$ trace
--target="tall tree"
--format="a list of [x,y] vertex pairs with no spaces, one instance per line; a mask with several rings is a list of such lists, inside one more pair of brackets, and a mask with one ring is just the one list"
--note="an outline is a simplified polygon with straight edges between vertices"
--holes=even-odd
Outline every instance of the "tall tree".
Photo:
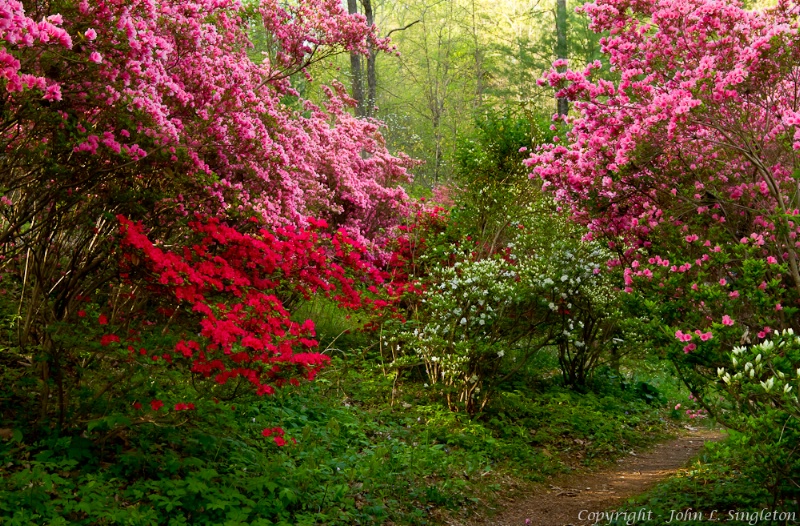
[[[350,65],[352,88],[352,97],[357,101],[356,112],[356,116],[364,116],[365,102],[363,75],[362,54],[355,50],[350,52]],[[358,14],[358,0],[348,0],[348,14]]]
[[[565,61],[568,59],[567,22],[567,15],[566,0],[557,0],[556,5],[556,34],[557,38],[556,47],[556,56],[558,61]],[[557,112],[559,116],[567,115],[569,108],[568,98],[564,97],[557,97]],[[566,64],[559,67],[559,71],[566,71]]]
[[[356,115],[360,117],[372,117],[374,113],[377,86],[376,61],[377,50],[368,42],[366,56],[356,51],[350,51],[350,64],[352,87],[352,96],[357,102]],[[375,16],[371,0],[360,0],[361,8],[366,19],[366,25],[373,28]],[[358,4],[359,0],[348,0],[348,14],[359,14]],[[361,57],[365,58],[366,66],[366,84],[365,86],[364,63]]]
[[[367,91],[366,98],[362,112],[364,116],[371,117],[374,115],[376,100],[377,79],[376,66],[376,57],[377,51],[372,45],[368,45],[368,52],[366,57],[367,65]],[[372,2],[372,0],[361,0],[366,20],[368,26],[372,27],[375,22],[375,17]]]

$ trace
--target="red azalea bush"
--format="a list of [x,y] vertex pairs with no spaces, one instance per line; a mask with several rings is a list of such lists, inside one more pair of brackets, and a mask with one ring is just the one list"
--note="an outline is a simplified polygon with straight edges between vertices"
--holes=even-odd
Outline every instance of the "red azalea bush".
[[[122,243],[126,265],[136,276],[128,274],[131,283],[140,280],[160,309],[169,309],[184,333],[173,346],[171,361],[184,363],[190,372],[223,385],[240,378],[246,380],[259,395],[272,394],[276,388],[303,377],[312,380],[322,366],[330,361],[328,356],[316,352],[313,321],[295,322],[285,304],[298,295],[307,299],[314,295],[327,295],[344,307],[354,309],[365,307],[370,300],[361,294],[367,287],[383,281],[380,272],[366,260],[366,250],[342,230],[333,234],[319,228],[279,227],[273,232],[262,226],[243,232],[221,223],[218,218],[198,218],[188,224],[197,241],[177,253],[160,249],[144,234],[142,226],[120,216]],[[324,227],[326,223],[308,220],[317,227]]]

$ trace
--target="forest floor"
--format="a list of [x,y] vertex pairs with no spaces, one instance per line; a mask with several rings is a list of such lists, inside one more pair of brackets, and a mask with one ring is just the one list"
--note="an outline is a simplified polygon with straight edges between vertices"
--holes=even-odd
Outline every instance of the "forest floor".
[[[617,461],[615,465],[593,472],[575,472],[555,477],[544,485],[540,484],[517,494],[502,505],[503,509],[495,515],[473,519],[467,523],[450,522],[454,525],[461,524],[468,526],[582,526],[594,524],[608,524],[608,519],[597,520],[598,512],[615,510],[627,500],[648,490],[658,483],[678,473],[701,449],[705,442],[721,440],[725,435],[717,430],[700,429],[687,426],[677,438],[659,444],[644,452],[631,454]],[[650,517],[654,521],[658,522],[657,517]]]

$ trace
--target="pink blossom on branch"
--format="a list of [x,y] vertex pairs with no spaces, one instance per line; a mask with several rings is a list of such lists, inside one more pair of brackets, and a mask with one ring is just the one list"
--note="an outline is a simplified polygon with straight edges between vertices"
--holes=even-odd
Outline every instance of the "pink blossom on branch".
[[[321,107],[302,100],[294,107],[286,106],[283,97],[298,97],[288,77],[321,57],[349,51],[388,50],[388,42],[377,37],[375,28],[367,26],[363,16],[348,14],[337,0],[302,0],[290,4],[264,0],[254,7],[232,0],[165,1],[131,0],[78,1],[64,3],[65,14],[34,23],[18,1],[8,0],[0,4],[6,24],[0,31],[0,79],[4,79],[6,91],[15,95],[6,108],[22,107],[22,97],[42,97],[59,101],[72,112],[66,115],[85,136],[76,140],[75,153],[107,157],[122,166],[131,160],[152,162],[169,158],[168,170],[188,173],[205,182],[205,196],[195,195],[186,206],[203,207],[210,212],[254,209],[270,224],[304,223],[306,216],[322,216],[366,241],[392,225],[404,214],[407,197],[399,184],[410,180],[406,169],[414,164],[406,157],[388,153],[377,122],[353,118],[349,99],[341,86],[326,88],[327,101]],[[277,55],[253,61],[249,29],[259,23],[277,45],[268,48]],[[61,63],[59,78],[48,78],[47,63]],[[82,45],[72,48],[71,28],[83,28],[75,37]],[[118,128],[120,122],[128,122],[124,135]],[[152,155],[169,151],[170,157]]]
[[[793,99],[798,77],[781,73],[800,59],[796,3],[784,2],[770,11],[747,11],[735,2],[720,0],[662,0],[651,2],[628,0],[598,0],[581,8],[591,17],[593,29],[611,33],[600,42],[621,80],[617,83],[593,78],[601,63],[590,64],[584,71],[561,71],[555,65],[545,79],[560,95],[572,99],[579,116],[572,119],[568,145],[547,145],[529,158],[534,174],[553,186],[558,197],[573,204],[574,212],[595,232],[622,235],[633,241],[646,237],[667,218],[665,211],[677,198],[676,177],[703,190],[680,198],[702,211],[709,194],[737,202],[768,214],[785,214],[797,206],[796,180],[792,177],[800,136],[800,118]],[[767,220],[754,223],[750,239],[760,245],[773,238],[772,248],[785,250],[796,287],[800,289],[797,252],[787,236],[772,236]],[[589,215],[583,204],[589,197],[604,213]],[[783,220],[788,230],[796,234],[800,225]],[[686,242],[703,236],[701,231],[687,235]]]
[[[799,223],[794,216],[800,200],[796,166],[800,166],[800,118],[795,95],[800,87],[797,65],[800,61],[800,6],[796,0],[781,0],[775,8],[750,11],[734,0],[597,0],[581,8],[590,16],[592,29],[608,33],[600,42],[618,81],[600,79],[601,62],[590,64],[581,71],[566,70],[556,64],[540,82],[573,102],[566,139],[537,149],[528,160],[533,176],[542,179],[560,201],[570,206],[576,220],[589,227],[591,237],[612,239],[623,255],[618,264],[647,263],[650,269],[630,267],[623,286],[632,291],[636,286],[648,287],[643,270],[667,277],[662,299],[682,305],[702,330],[721,317],[725,326],[734,325],[727,308],[742,308],[736,323],[762,336],[758,321],[779,320],[785,305],[793,304],[800,293]],[[748,287],[741,255],[757,259],[767,278],[760,286]],[[781,284],[768,292],[780,295],[763,310],[758,302],[771,279]],[[709,285],[715,283],[732,290],[711,292]],[[711,340],[710,332],[700,331],[701,341]],[[712,301],[704,294],[723,294]],[[670,276],[662,268],[675,269]],[[777,266],[785,263],[788,273]]]

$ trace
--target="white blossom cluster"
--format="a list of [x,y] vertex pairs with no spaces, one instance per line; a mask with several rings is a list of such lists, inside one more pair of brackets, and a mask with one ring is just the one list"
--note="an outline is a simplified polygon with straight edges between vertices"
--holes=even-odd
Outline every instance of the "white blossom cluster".
[[740,393],[747,392],[787,396],[793,405],[798,406],[797,390],[800,386],[800,337],[794,335],[793,329],[787,329],[779,333],[774,333],[772,338],[751,346],[737,346],[732,349],[731,358],[731,370],[720,366],[716,373],[728,389]]
[[540,290],[542,301],[551,312],[567,316],[566,326],[562,335],[573,345],[579,349],[584,347],[583,334],[584,323],[581,319],[582,315],[601,316],[613,316],[619,293],[605,268],[605,264],[612,256],[611,252],[594,243],[578,242],[571,240],[557,240],[541,247],[533,256],[528,266],[532,282]]
[[430,281],[436,285],[429,288],[423,296],[424,315],[413,332],[414,339],[410,344],[417,356],[425,362],[432,382],[442,381],[450,385],[465,381],[474,385],[480,378],[469,370],[469,364],[477,353],[491,353],[495,359],[502,359],[506,350],[493,344],[492,337],[493,326],[499,316],[507,315],[507,311],[514,303],[518,294],[518,271],[512,264],[500,258],[456,262],[452,267],[440,267],[434,271]]

